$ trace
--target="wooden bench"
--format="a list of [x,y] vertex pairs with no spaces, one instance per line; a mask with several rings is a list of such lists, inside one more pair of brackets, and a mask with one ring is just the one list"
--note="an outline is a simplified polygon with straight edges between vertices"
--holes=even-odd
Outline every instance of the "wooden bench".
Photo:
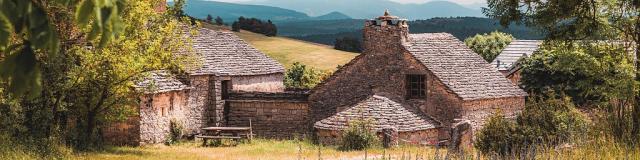
[[233,140],[237,142],[240,140],[245,139],[249,141],[249,143],[250,143],[254,135],[252,131],[251,122],[250,120],[250,127],[210,127],[202,128],[203,132],[201,135],[194,136],[197,138],[202,138],[203,140],[203,145],[207,145],[207,140],[218,140],[229,139]]

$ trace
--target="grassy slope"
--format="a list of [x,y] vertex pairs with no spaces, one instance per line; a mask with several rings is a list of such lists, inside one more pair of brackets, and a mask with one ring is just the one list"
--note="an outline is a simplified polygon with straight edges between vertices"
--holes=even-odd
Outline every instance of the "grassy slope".
[[237,35],[264,53],[275,59],[286,66],[290,66],[295,62],[297,62],[323,70],[334,71],[338,65],[342,65],[348,62],[356,56],[356,53],[346,52],[333,49],[331,46],[322,45],[281,37],[269,37],[245,31],[236,34]]

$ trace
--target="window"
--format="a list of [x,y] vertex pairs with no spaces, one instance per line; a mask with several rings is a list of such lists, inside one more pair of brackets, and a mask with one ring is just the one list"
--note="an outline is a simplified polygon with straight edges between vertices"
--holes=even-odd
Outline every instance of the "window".
[[221,94],[222,100],[227,100],[229,97],[229,92],[231,89],[231,81],[227,80],[223,80],[225,81],[222,81],[221,86]]
[[425,81],[425,76],[423,75],[407,75],[406,87],[407,91],[407,98],[411,99],[416,98],[424,98],[426,94],[425,89],[426,88]]

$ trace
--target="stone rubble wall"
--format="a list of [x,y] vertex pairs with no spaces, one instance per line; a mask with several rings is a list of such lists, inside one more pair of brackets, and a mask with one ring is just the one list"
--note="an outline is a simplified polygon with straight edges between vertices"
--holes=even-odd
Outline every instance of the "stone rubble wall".
[[487,119],[493,115],[499,110],[500,110],[505,117],[511,118],[516,116],[520,112],[524,109],[525,103],[525,97],[509,97],[505,98],[491,99],[486,99],[470,101],[465,101],[463,105],[461,114],[460,119],[469,120],[472,127],[474,133],[479,129],[483,127]]
[[282,139],[291,139],[295,137],[300,137],[308,133],[307,125],[309,118],[309,107],[306,98],[309,94],[301,93],[269,93],[247,92],[241,93],[233,93],[227,103],[229,103],[228,121],[227,126],[240,127],[248,127],[250,119],[254,134],[258,137]]

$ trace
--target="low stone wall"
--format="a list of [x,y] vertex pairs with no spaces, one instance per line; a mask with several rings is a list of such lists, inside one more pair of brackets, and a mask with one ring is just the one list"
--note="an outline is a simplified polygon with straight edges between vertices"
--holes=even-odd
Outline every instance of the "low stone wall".
[[309,131],[307,127],[309,116],[309,108],[307,100],[308,94],[299,92],[271,93],[247,92],[241,93],[230,93],[230,99],[226,101],[228,104],[227,122],[226,126],[239,127],[249,126],[250,119],[254,134],[258,137],[282,139],[290,139],[296,136],[301,136]]
[[525,97],[508,97],[506,98],[490,99],[486,99],[470,101],[465,101],[462,108],[462,114],[460,119],[464,119],[469,120],[470,123],[474,132],[483,127],[487,120],[494,114],[499,110],[501,111],[504,116],[508,118],[516,116],[524,108],[525,104]]

